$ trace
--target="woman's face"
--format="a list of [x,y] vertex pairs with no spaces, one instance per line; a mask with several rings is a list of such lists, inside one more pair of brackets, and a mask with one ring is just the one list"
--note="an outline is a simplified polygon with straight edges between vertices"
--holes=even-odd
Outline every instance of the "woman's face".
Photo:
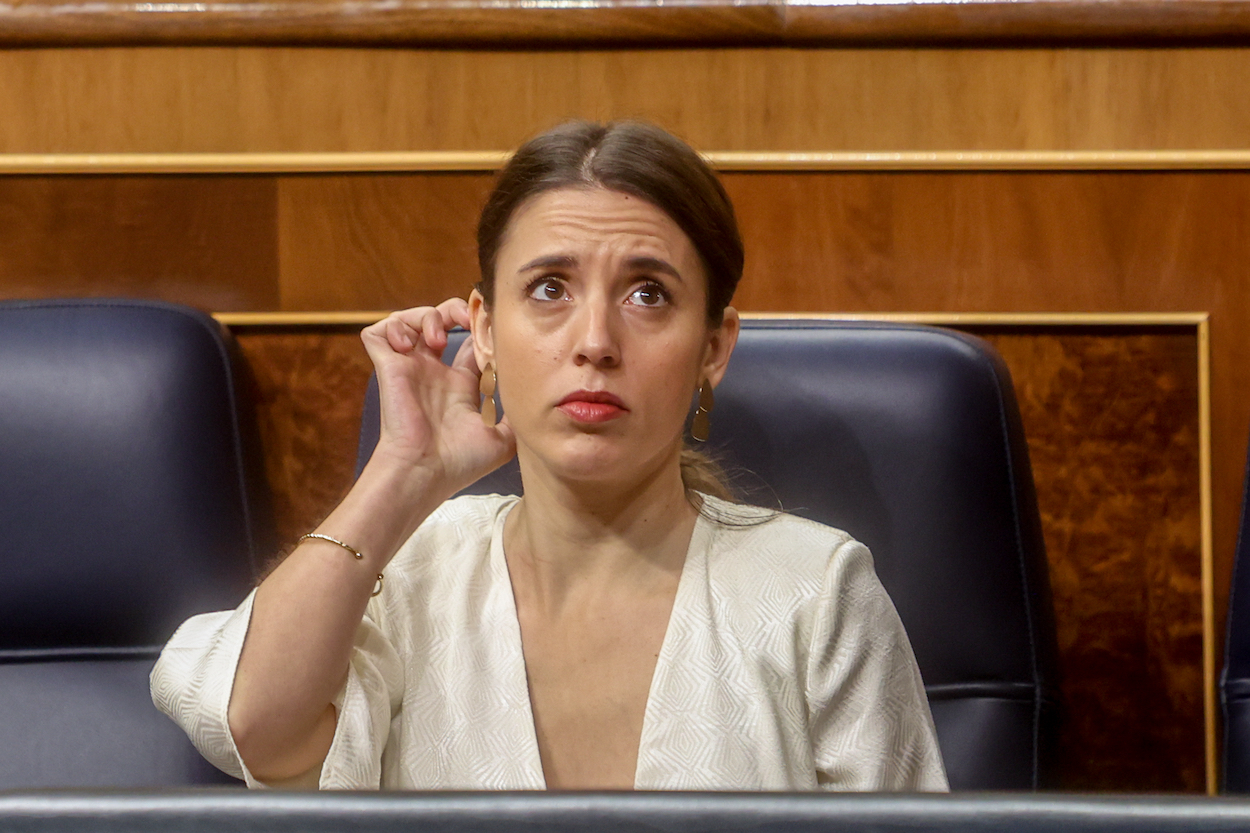
[[738,333],[738,317],[730,307],[720,328],[710,328],[706,319],[708,283],[693,243],[667,214],[643,199],[600,188],[568,188],[545,192],[523,204],[512,217],[497,259],[493,307],[488,311],[476,291],[470,300],[478,364],[494,363],[502,403],[518,439],[518,455],[527,470],[537,465],[561,479],[634,485],[671,467],[676,474],[684,424],[695,389],[707,378],[714,385],[720,382]]

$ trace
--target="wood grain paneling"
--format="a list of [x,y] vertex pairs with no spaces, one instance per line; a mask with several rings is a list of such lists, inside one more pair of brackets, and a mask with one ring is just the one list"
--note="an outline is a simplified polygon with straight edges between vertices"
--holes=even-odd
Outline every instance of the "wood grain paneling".
[[[1238,393],[1250,384],[1250,343],[1239,324],[1250,315],[1250,172],[728,173],[724,178],[738,208],[748,252],[747,271],[736,302],[745,309],[880,312],[921,309],[953,312],[1207,310],[1212,312],[1216,614],[1222,620],[1234,547],[1250,402]],[[0,179],[7,233],[0,238],[0,292],[9,297],[31,294],[137,294],[186,301],[212,309],[382,309],[425,303],[466,292],[477,277],[471,229],[491,175],[483,174],[347,174],[264,177],[65,177]],[[269,198],[281,206],[277,220],[265,213]]]
[[508,46],[545,44],[582,45],[680,43],[706,45],[759,44],[879,45],[885,43],[921,44],[1116,41],[1243,41],[1250,33],[1250,9],[1244,0],[983,0],[971,4],[963,0],[845,0],[835,3],[795,3],[782,0],[695,0],[676,5],[660,2],[624,3],[607,0],[573,6],[524,0],[437,0],[397,5],[355,0],[332,4],[310,0],[282,0],[266,3],[208,3],[62,2],[58,0],[29,0],[17,6],[0,6],[0,45],[137,44],[359,44]]
[[1250,401],[1239,393],[1250,385],[1250,342],[1243,326],[1250,304],[1250,173],[1138,173],[882,174],[726,175],[725,180],[739,210],[748,252],[747,274],[735,301],[746,309],[876,311],[923,309],[951,312],[1201,310],[1211,311],[1213,464],[1216,622],[1223,622],[1237,530]]
[[454,50],[239,48],[104,48],[0,50],[0,152],[141,152],[503,150],[563,119],[641,116],[657,120],[705,150],[1182,149],[1250,147],[1250,49],[734,49],[481,52]]
[[[1064,788],[1082,790],[1202,790],[1204,783],[1202,692],[1198,430],[1196,336],[1192,330],[972,327],[999,349],[1012,371],[1031,454],[1051,568],[1059,635],[1065,716],[1061,733],[1060,772]],[[350,485],[364,386],[370,369],[354,327],[259,328],[243,327],[235,330],[261,390],[261,421],[267,468],[274,488],[279,531],[288,543],[322,519]]]
[[477,280],[475,237],[476,219],[494,178],[487,174],[447,174],[419,176],[322,177],[314,176],[282,177],[279,186],[279,230],[281,310],[360,309],[359,300],[367,298],[373,310],[412,306],[413,287],[420,287],[420,297],[439,300],[454,295],[464,295]]
[[258,429],[273,500],[276,532],[283,545],[290,545],[302,534],[314,528],[342,497],[353,480],[357,438],[365,386],[372,369],[355,327],[328,331],[312,328],[249,328],[235,334],[253,384]]
[[139,295],[186,303],[208,309],[269,308],[277,303],[276,183],[265,177],[174,178],[105,176],[101,177],[0,177],[0,296],[7,298],[61,296]]
[[[727,173],[723,178],[738,207],[748,251],[747,272],[736,303],[749,310],[880,312],[923,309],[952,312],[1209,310],[1212,314],[1216,616],[1222,623],[1235,539],[1250,403],[1250,344],[1241,325],[1250,310],[1250,176],[1248,172],[912,172]],[[1047,420],[1057,432],[1039,446],[1039,430],[1030,429],[1036,464],[1054,493],[1043,501],[1063,618],[1074,726],[1065,752],[1069,787],[1193,789],[1202,737],[1199,703],[1201,646],[1194,643],[1194,561],[1187,556],[1195,490],[1167,478],[1192,449],[1186,414],[1193,381],[1175,368],[1191,365],[1192,349],[1153,339],[1119,353],[1096,339],[1038,346],[1001,341],[1023,392],[1026,421]],[[465,292],[476,277],[471,228],[490,173],[246,175],[242,176],[0,177],[0,294],[134,294],[195,302],[210,309],[379,309],[429,302]],[[266,334],[242,337],[271,417],[261,426],[279,499],[284,536],[303,531],[333,504],[350,476],[360,384],[369,371],[353,332],[325,344],[309,333]],[[1128,664],[1106,679],[1097,675],[1119,657]],[[1162,682],[1134,701],[1148,674]],[[1062,398],[1069,388],[1086,398],[1081,408]],[[1144,510],[1153,526],[1130,527]]]

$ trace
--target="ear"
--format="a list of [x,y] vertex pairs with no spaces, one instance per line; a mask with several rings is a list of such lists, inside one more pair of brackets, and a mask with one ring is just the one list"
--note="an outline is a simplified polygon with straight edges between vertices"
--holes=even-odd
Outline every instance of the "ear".
[[483,370],[487,363],[493,363],[495,359],[493,341],[492,316],[483,297],[478,290],[474,289],[471,293],[468,300],[470,319],[470,331],[473,342],[475,355],[479,369]]
[[702,378],[710,381],[713,387],[718,385],[727,369],[729,360],[737,341],[740,330],[740,319],[737,310],[730,306],[725,308],[722,322],[720,326],[710,331],[702,369]]

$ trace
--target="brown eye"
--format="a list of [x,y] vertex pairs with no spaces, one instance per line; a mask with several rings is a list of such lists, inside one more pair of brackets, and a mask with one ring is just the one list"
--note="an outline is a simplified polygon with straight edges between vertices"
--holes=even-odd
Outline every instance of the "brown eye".
[[668,303],[668,295],[662,287],[654,283],[649,283],[636,288],[629,297],[629,303],[639,306],[648,307],[657,307]]
[[567,293],[562,282],[553,278],[543,278],[530,285],[528,293],[529,298],[541,301],[558,301],[567,297]]

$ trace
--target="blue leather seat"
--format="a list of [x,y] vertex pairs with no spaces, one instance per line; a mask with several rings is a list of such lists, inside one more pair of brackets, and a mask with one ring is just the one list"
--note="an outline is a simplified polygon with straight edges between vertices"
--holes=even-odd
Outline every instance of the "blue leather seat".
[[129,787],[218,783],[230,780],[202,760],[179,729],[152,706],[147,675],[161,647],[179,623],[195,612],[234,607],[252,582],[256,551],[255,484],[249,481],[227,340],[212,318],[188,308],[152,302],[88,300],[0,303],[0,649],[0,790],[22,787]]
[[[899,611],[920,663],[952,789],[1031,789],[1042,786],[1057,727],[1057,655],[1046,560],[1030,466],[1010,376],[998,355],[984,341],[955,332],[918,326],[795,320],[746,322],[727,374],[718,390],[707,447],[737,473],[748,501],[781,506],[789,511],[846,530],[871,547],[879,575]],[[371,383],[363,418],[358,464],[362,466],[378,440],[377,383]],[[473,493],[520,493],[519,474],[514,461],[471,487]],[[450,359],[461,334],[446,353]]]
[[1220,690],[1224,721],[1223,765],[1222,769],[1223,791],[1232,794],[1250,794],[1250,539],[1250,462],[1248,462],[1246,484],[1230,594],[1226,639],[1226,659],[1220,682]]

